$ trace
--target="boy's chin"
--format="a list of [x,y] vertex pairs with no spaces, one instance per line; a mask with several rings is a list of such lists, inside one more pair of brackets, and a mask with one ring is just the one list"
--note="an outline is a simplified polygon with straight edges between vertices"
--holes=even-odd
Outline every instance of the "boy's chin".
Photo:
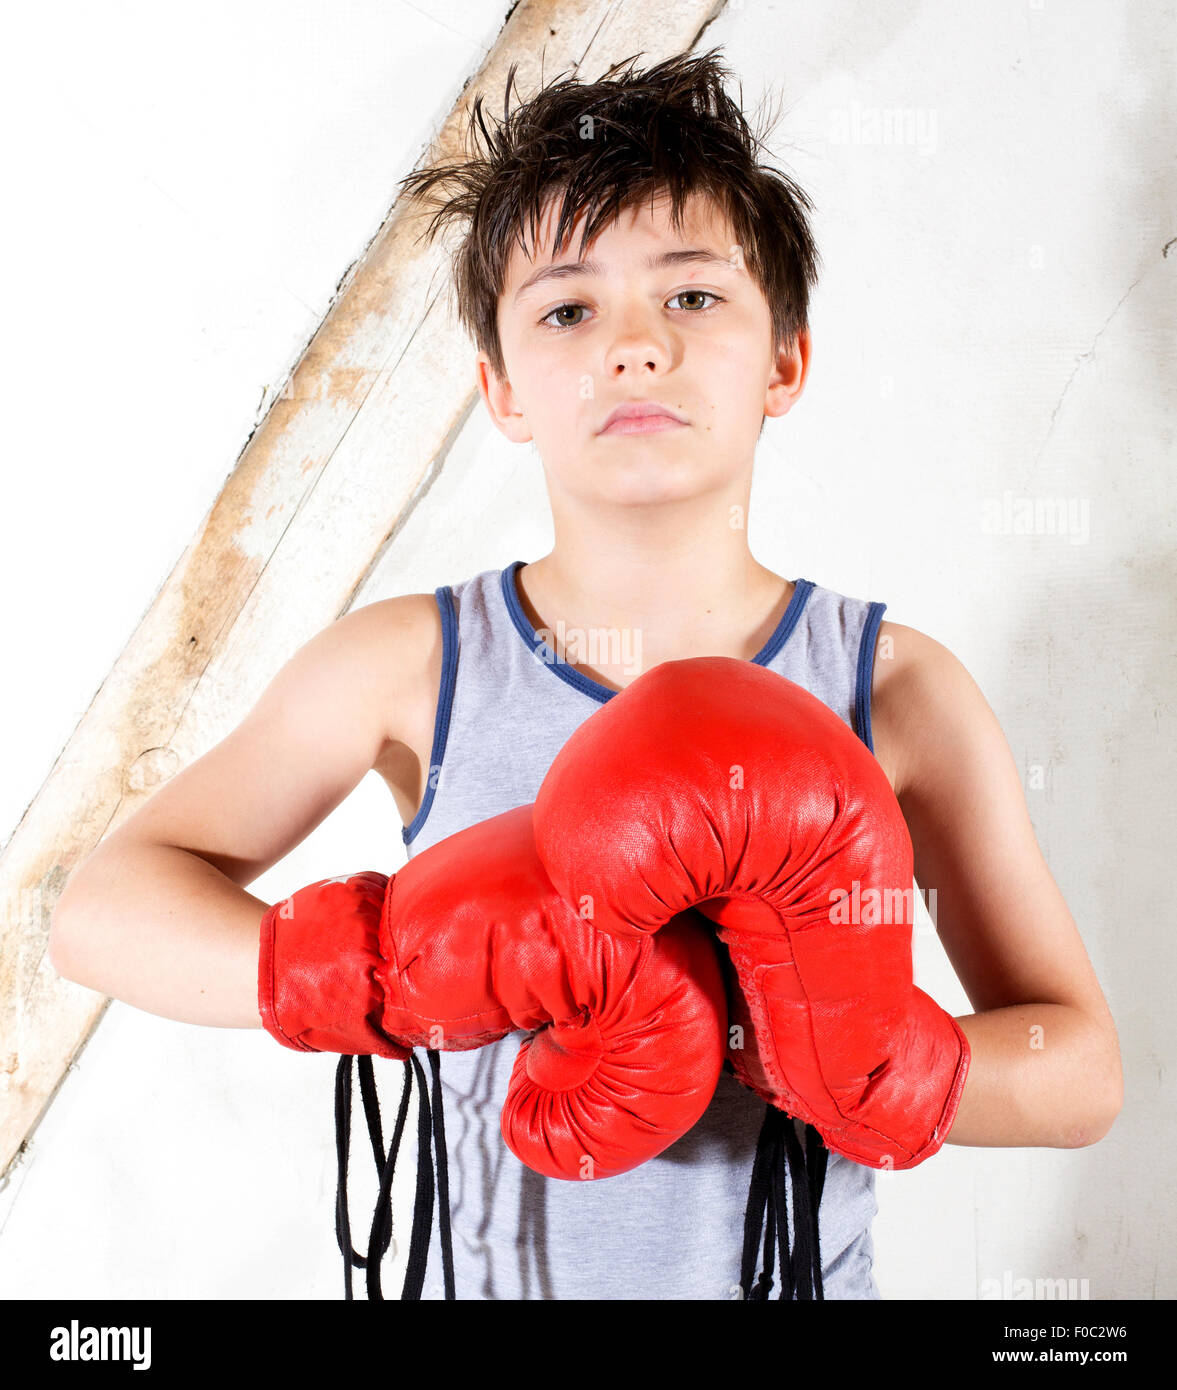
[[625,441],[620,449],[589,449],[577,459],[563,459],[558,467],[543,466],[549,486],[586,505],[642,507],[689,501],[710,495],[730,500],[731,489],[738,481],[730,463],[721,467],[717,458],[696,458],[690,451],[640,447],[632,448],[628,445],[648,443],[635,437]]
[[695,476],[660,477],[646,476],[623,476],[619,477],[602,477],[593,480],[595,484],[591,489],[578,488],[579,495],[585,500],[613,506],[632,507],[656,506],[689,501],[715,494],[715,483]]

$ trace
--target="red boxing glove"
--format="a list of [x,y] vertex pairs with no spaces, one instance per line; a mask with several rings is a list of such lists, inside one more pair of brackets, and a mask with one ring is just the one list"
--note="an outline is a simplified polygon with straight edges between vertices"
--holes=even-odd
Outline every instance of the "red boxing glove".
[[552,881],[571,903],[585,904],[597,926],[624,935],[653,933],[674,915],[694,906],[720,926],[744,999],[731,998],[733,1016],[754,1042],[730,1054],[736,1075],[764,1100],[816,1127],[830,1149],[867,1167],[909,1169],[938,1151],[955,1117],[970,1060],[968,1041],[954,1019],[914,984],[912,975],[913,853],[905,821],[881,765],[841,719],[804,688],[755,663],[728,658],[698,658],[659,664],[616,695],[576,730],[551,765],[535,801],[536,845]]
[[548,1177],[572,1179],[601,1178],[623,1173],[659,1153],[694,1125],[712,1098],[723,1060],[726,1001],[720,962],[705,924],[686,916],[653,939],[612,936],[580,916],[555,892],[535,852],[530,804],[473,825],[425,850],[389,879],[374,871],[312,884],[270,908],[261,922],[258,1005],[266,1029],[288,1048],[407,1059],[411,1048],[465,1050],[483,1046],[519,1029],[528,1030],[515,1063],[501,1121],[503,1139],[523,1163]]

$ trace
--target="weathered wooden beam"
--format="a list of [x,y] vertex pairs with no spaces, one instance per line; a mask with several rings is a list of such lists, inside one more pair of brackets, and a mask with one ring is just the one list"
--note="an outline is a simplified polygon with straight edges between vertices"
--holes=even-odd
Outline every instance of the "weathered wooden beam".
[[[58,977],[46,955],[49,917],[68,876],[108,833],[168,779],[232,730],[291,652],[348,609],[372,563],[425,495],[476,396],[470,346],[447,311],[448,249],[419,240],[425,220],[398,203],[339,287],[335,301],[282,391],[244,447],[223,489],[88,708],[0,858],[0,1172],[17,1156],[106,1007],[106,998]],[[640,53],[643,65],[691,48],[722,4],[709,0],[654,4],[631,0],[525,0],[513,10],[483,66],[463,91],[429,152],[430,159],[457,148],[470,101],[481,91],[496,116],[511,63],[522,95],[566,69],[596,77],[614,62]]]

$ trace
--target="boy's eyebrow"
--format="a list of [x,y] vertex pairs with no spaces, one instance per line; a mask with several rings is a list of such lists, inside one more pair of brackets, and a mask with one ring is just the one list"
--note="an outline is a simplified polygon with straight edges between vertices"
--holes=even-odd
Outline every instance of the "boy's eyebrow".
[[[643,265],[648,269],[659,269],[678,264],[721,265],[729,269],[733,268],[732,259],[703,248],[691,248],[650,254],[644,258]],[[603,268],[599,262],[591,259],[545,266],[536,271],[523,282],[513,296],[516,301],[528,290],[545,281],[565,279],[580,275],[600,275]]]

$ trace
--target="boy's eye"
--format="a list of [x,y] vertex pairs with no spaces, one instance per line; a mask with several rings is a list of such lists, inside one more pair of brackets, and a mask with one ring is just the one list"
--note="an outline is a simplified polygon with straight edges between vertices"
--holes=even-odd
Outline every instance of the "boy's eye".
[[717,301],[719,300],[719,296],[704,290],[687,289],[671,297],[674,299],[680,299],[689,296],[704,296],[709,297]]
[[[582,312],[587,307],[574,301],[557,306],[540,320],[541,324],[548,324],[554,316]],[[674,294],[668,302],[689,297],[705,297],[722,304],[722,298],[713,292],[699,289],[688,289]],[[581,320],[569,322],[562,319],[550,325],[554,331],[559,332],[578,326]],[[702,314],[710,312],[716,305],[711,305],[704,308],[687,308],[687,314]]]
[[[546,323],[555,315],[561,315],[568,312],[574,313],[583,311],[583,305],[569,303],[558,306],[542,319],[540,323]],[[576,324],[562,321],[551,326],[558,330],[564,328],[576,326]]]

